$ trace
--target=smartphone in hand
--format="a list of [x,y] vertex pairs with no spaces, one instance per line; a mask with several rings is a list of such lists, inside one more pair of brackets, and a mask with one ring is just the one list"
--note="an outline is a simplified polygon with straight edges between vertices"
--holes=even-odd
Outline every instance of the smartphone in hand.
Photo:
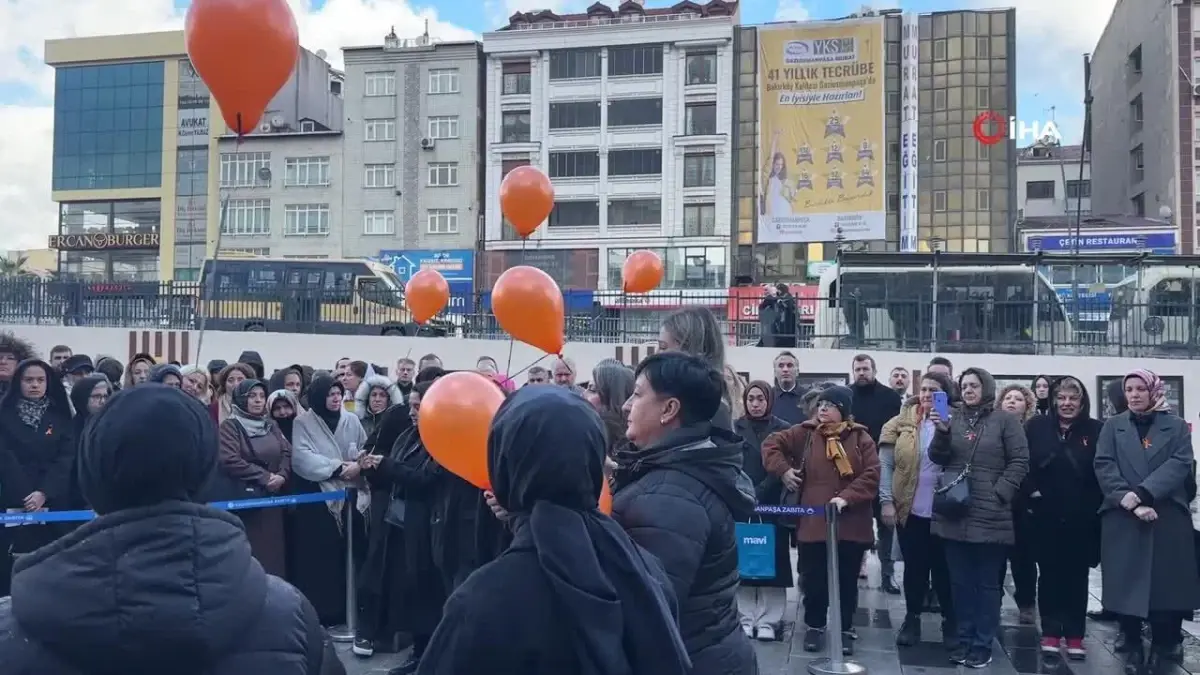
[[948,422],[951,416],[948,395],[946,392],[938,391],[933,393],[933,410],[937,412],[940,418],[944,421]]

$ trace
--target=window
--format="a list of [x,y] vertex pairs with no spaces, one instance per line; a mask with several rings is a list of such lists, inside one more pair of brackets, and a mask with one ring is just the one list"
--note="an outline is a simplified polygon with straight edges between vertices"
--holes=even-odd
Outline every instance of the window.
[[[225,153],[221,154],[220,173],[220,187],[224,188],[245,187],[269,187],[270,183],[269,173],[270,163],[270,153],[256,152],[254,153]],[[262,172],[265,168],[269,172]]]
[[982,59],[991,58],[990,42],[990,38],[981,36],[976,38],[976,57]]
[[395,213],[392,211],[364,211],[363,228],[363,235],[393,235],[395,232]]
[[221,253],[230,253],[243,255],[264,256],[270,256],[270,249],[261,247],[240,248],[234,247],[222,247],[220,250]]
[[302,120],[300,123],[300,132],[314,132],[317,130],[316,123],[310,120]]
[[899,92],[887,92],[886,99],[886,113],[893,114],[901,112],[901,96]]
[[1133,215],[1140,217],[1145,217],[1145,193],[1140,193],[1131,198],[1131,210]]
[[947,159],[947,141],[944,139],[935,139],[933,142],[933,158],[935,162],[945,162]]
[[901,46],[899,42],[888,42],[886,45],[886,53],[885,58],[887,64],[899,64],[901,60]]
[[324,186],[330,184],[330,157],[309,157],[287,158],[285,162],[285,177],[284,182],[285,186]]
[[530,161],[527,159],[502,159],[501,176],[502,178],[512,171],[522,166],[526,166],[530,165]]
[[554,50],[550,52],[549,63],[549,79],[555,80],[591,78],[599,78],[601,74],[601,50],[597,48],[588,48],[584,49],[576,49]]
[[947,212],[947,192],[944,190],[933,191],[934,212]]
[[650,75],[663,73],[663,51],[662,44],[656,45],[639,45],[608,48],[608,76]]
[[707,103],[703,104],[690,104],[686,106],[685,121],[686,135],[715,135],[717,131],[717,107],[715,103]]
[[290,236],[320,236],[329,234],[330,224],[330,212],[328,204],[296,204],[285,206],[284,234]]
[[656,198],[652,199],[613,199],[608,202],[608,226],[616,226],[660,225],[662,221],[662,199]]
[[900,209],[900,195],[897,193],[887,193],[887,213],[897,213]]
[[630,150],[611,150],[608,155],[608,176],[635,176],[658,175],[662,174],[662,149],[632,149]]
[[503,79],[502,84],[502,95],[529,95],[531,91],[531,63],[527,60],[522,61],[504,62],[502,68]]
[[988,109],[991,105],[990,97],[991,91],[989,87],[978,87],[976,90],[976,107],[983,109]]
[[563,202],[556,202],[552,210],[547,223],[547,227],[599,227],[599,201],[565,201]]
[[267,235],[270,230],[270,201],[263,199],[231,199],[226,202],[224,223],[222,229],[222,234],[232,236],[244,236]]
[[715,219],[716,209],[715,204],[685,204],[684,209],[684,237],[715,236]]
[[990,160],[990,146],[982,143],[976,143],[976,158],[980,160]]
[[986,189],[976,189],[976,211],[986,211],[990,210],[990,191]]
[[684,188],[715,187],[716,160],[715,154],[709,153],[707,154],[688,154],[684,156]]
[[662,125],[662,98],[638,98],[636,99],[626,99],[610,100],[608,104],[608,114],[607,123],[609,127],[643,126]]
[[458,163],[430,163],[428,167],[428,186],[435,187],[448,187],[459,185]]
[[364,139],[369,142],[390,141],[395,141],[395,119],[367,119],[364,123]]
[[435,139],[453,139],[459,137],[459,118],[456,116],[440,116],[438,117],[430,117],[428,123],[428,137]]
[[1026,184],[1026,200],[1039,199],[1055,199],[1055,181],[1028,181]]
[[1135,128],[1140,128],[1144,119],[1144,113],[1143,98],[1142,94],[1138,94],[1130,103],[1130,116]]
[[455,234],[459,233],[458,213],[456,209],[430,209],[427,214],[427,234]]
[[1065,185],[1067,199],[1085,199],[1091,197],[1090,180],[1068,180]]
[[947,90],[943,89],[936,89],[933,93],[933,103],[935,111],[942,111],[947,109]]
[[888,162],[900,162],[900,144],[897,142],[892,142],[888,144]]
[[[728,247],[652,248],[664,262],[665,273],[660,289],[682,289],[689,288],[716,289],[723,288],[726,281],[726,262],[728,255]],[[611,248],[608,253],[607,268],[607,276],[610,288],[620,288],[623,264],[634,249],[623,249]]]
[[396,184],[395,166],[391,164],[369,164],[364,166],[364,188],[394,188]]
[[686,57],[685,69],[686,73],[686,85],[717,84],[717,58],[715,52],[689,53]]
[[526,143],[531,141],[531,117],[529,111],[520,111],[518,112],[504,112],[502,116],[501,143]]
[[1127,60],[1127,65],[1130,72],[1135,75],[1140,75],[1142,72],[1143,63],[1142,54],[1142,46],[1139,45],[1131,51]]
[[367,72],[365,75],[365,96],[371,97],[386,96],[394,96],[396,93],[396,80],[394,71],[386,71],[382,72]]
[[933,56],[934,60],[945,60],[947,57],[947,39],[939,39],[933,41]]
[[600,173],[599,151],[575,151],[573,152],[551,152],[549,156],[549,178],[590,178],[599,177]]
[[585,102],[571,102],[551,103],[549,107],[549,129],[568,129],[599,128],[601,121],[600,101],[587,101]]
[[428,74],[428,94],[454,94],[459,93],[459,73],[458,69],[431,69]]

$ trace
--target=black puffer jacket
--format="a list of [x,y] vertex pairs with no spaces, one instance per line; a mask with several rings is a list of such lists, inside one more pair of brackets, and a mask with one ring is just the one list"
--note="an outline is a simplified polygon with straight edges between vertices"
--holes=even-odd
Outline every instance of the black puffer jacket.
[[175,675],[344,675],[344,670],[331,650],[327,655],[324,634],[308,601],[288,583],[266,574],[253,557],[238,518],[202,505],[170,501],[153,506],[121,510],[91,521],[70,534],[16,561],[12,596],[0,602],[0,662],[5,675],[122,675],[136,673],[171,673]]
[[742,470],[743,439],[733,432],[704,424],[677,430],[645,450],[625,449],[617,453],[613,515],[636,543],[659,558],[674,587],[679,606],[680,631],[693,664],[693,675],[743,675],[757,672],[755,653],[739,624],[735,595],[739,584],[735,523],[751,516],[755,503],[754,485]]

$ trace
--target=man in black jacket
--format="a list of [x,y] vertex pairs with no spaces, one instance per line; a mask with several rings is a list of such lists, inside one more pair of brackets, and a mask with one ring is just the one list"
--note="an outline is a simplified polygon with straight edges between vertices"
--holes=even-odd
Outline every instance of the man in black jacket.
[[0,662],[6,675],[101,675],[186,672],[198,675],[345,675],[308,601],[287,582],[267,574],[254,558],[239,518],[193,501],[217,467],[217,433],[204,406],[175,388],[149,383],[118,393],[89,423],[79,451],[79,479],[82,492],[99,516],[66,536],[16,560],[12,597],[0,600]]
[[[867,427],[870,436],[877,444],[884,424],[898,414],[903,402],[901,396],[894,390],[877,380],[877,370],[875,360],[867,354],[857,354],[852,361],[853,395],[852,413],[855,421]],[[876,550],[881,566],[881,587],[887,594],[898,595],[902,592],[894,579],[894,563],[891,555],[894,530],[883,522],[880,501],[876,498],[874,508],[878,539]]]

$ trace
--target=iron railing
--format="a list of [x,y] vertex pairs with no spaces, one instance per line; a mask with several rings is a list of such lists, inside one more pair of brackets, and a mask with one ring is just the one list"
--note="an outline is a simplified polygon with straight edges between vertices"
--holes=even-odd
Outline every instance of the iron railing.
[[[1200,307],[1190,301],[1134,303],[1080,297],[1078,305],[1053,297],[1004,301],[991,298],[911,299],[794,297],[794,321],[764,323],[759,315],[760,295],[750,289],[706,290],[659,291],[652,299],[599,292],[569,297],[565,331],[568,342],[641,343],[658,341],[660,321],[675,307],[683,305],[707,306],[716,315],[730,345],[758,345],[775,348],[802,347],[952,353],[989,353],[1200,358]],[[215,290],[204,300],[195,282],[115,282],[90,283],[0,278],[0,323],[12,325],[44,325],[376,335],[424,335],[490,339],[508,339],[490,310],[488,294],[453,299],[454,312],[446,313],[418,332],[396,290],[313,287]]]

